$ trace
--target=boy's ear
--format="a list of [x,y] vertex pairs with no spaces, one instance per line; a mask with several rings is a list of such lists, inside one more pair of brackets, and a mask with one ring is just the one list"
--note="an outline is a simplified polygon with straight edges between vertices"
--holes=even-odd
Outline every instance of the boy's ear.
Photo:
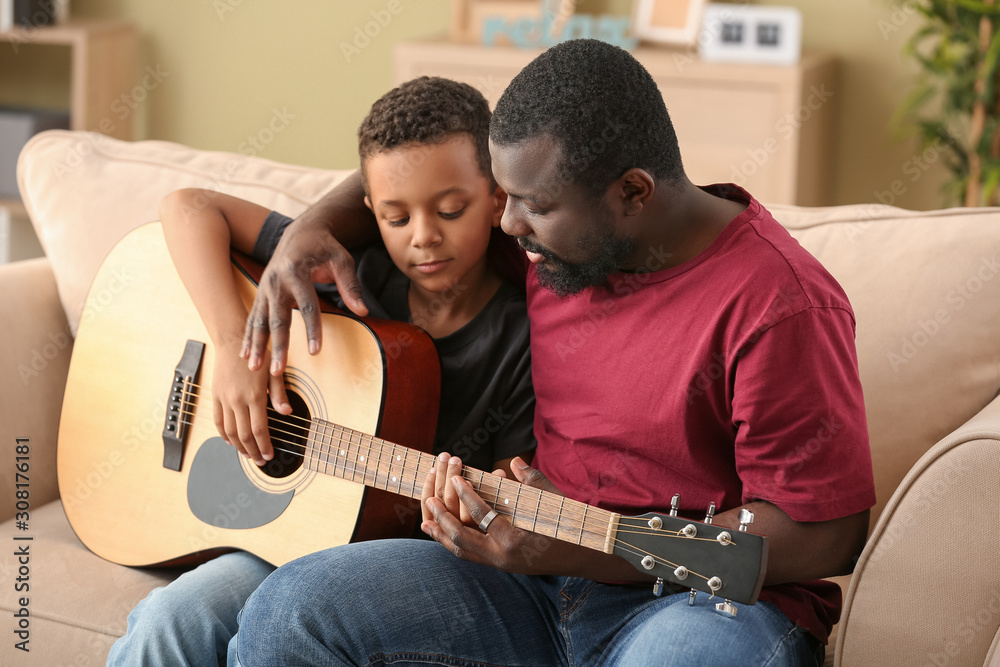
[[373,206],[370,199],[368,195],[365,195],[364,200],[365,205],[370,209],[369,210],[373,211]]
[[503,213],[504,212],[507,200],[507,194],[501,187],[497,186],[494,193],[495,202],[495,206],[491,223],[492,227],[499,227]]

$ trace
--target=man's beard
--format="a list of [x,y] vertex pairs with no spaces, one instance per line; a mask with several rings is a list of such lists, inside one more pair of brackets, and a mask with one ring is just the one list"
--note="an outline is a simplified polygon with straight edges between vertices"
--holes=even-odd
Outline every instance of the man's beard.
[[595,239],[598,252],[593,258],[582,263],[569,263],[557,257],[548,250],[523,239],[518,239],[519,244],[526,250],[540,254],[547,260],[537,265],[537,276],[542,287],[551,291],[561,298],[576,294],[587,288],[606,284],[608,275],[616,270],[634,254],[637,243],[635,239],[628,238],[620,239],[614,236],[611,220],[610,211],[606,211],[602,221],[606,224],[601,235]]

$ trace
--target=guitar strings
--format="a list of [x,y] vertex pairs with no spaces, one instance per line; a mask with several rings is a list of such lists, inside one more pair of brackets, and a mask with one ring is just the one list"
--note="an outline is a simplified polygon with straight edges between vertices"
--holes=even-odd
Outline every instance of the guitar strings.
[[[332,428],[332,433],[317,434],[321,436],[331,436],[329,440],[316,438],[309,435],[311,429],[303,426],[287,425],[305,431],[305,436],[269,426],[269,430],[301,438],[308,442],[320,443],[320,454],[325,454],[328,459],[316,458],[318,463],[328,468],[341,469],[345,473],[344,480],[352,461],[345,456],[352,453],[359,455],[362,460],[354,462],[352,476],[356,477],[358,464],[364,465],[361,453],[362,439],[367,439],[379,445],[377,456],[380,463],[385,445],[390,447],[390,460],[392,456],[392,449],[397,449],[397,445],[333,423],[317,419],[322,427]],[[588,534],[599,540],[607,537],[612,513],[562,497],[558,502],[545,498],[539,489],[527,487],[529,495],[533,490],[537,494],[535,515],[530,530],[534,530],[538,517],[541,516],[545,525],[551,522],[556,522],[555,533],[549,537],[557,537],[559,530],[558,521],[574,519],[571,514],[580,514],[583,518],[582,523],[574,530],[564,528],[564,532],[571,532],[579,535],[578,543],[582,543],[584,534]],[[624,534],[636,534],[648,537],[652,535],[667,538],[679,538],[696,541],[717,542],[714,538],[685,537],[678,531],[650,528],[642,518],[630,517],[619,517],[615,524],[615,535],[612,542],[635,555],[651,556],[658,564],[676,568],[677,564],[640,548],[618,536]],[[492,485],[486,483],[488,473],[464,467],[461,475],[471,482],[477,472],[480,476],[478,492],[482,497],[484,490],[494,490],[495,505],[491,505],[497,513],[515,519],[510,523],[515,523],[517,518],[517,509],[521,488],[518,488],[514,508],[510,510],[500,503],[500,493],[504,482],[518,483],[504,478],[497,478],[489,481],[497,486],[495,490],[485,488]],[[408,487],[411,493],[416,497],[418,487],[422,489],[427,477],[425,472],[423,483],[417,479],[421,469],[420,465],[407,468],[404,461],[412,455],[437,461],[435,456],[416,450],[402,448],[407,454],[402,460],[401,473],[412,472],[414,476]],[[183,401],[184,406],[191,406],[191,410],[183,410],[181,414],[190,416],[192,420],[196,417],[194,400],[202,395],[197,392],[185,391]],[[283,419],[295,418],[312,426],[315,421],[295,415],[283,415],[269,406],[266,411],[277,414],[281,419],[274,418],[279,422]],[[348,438],[346,447],[337,447],[343,452],[337,457],[329,447],[337,442],[343,445],[345,433]],[[390,478],[392,471],[390,462],[390,470],[381,475],[386,491],[391,487]],[[275,450],[307,459],[306,453],[275,447]],[[279,438],[272,437],[272,441],[305,448],[302,444]],[[373,486],[378,487],[379,471],[371,472]],[[402,493],[403,481],[401,477],[396,484],[397,492]],[[709,577],[690,570],[689,573],[705,580]],[[204,388],[192,382],[185,382],[186,386]],[[558,505],[557,514],[551,514],[552,505]],[[362,484],[366,479],[368,473],[362,469]],[[370,444],[367,449],[370,460],[373,449]],[[581,505],[585,508],[582,513],[573,505]],[[351,437],[359,437],[359,443],[352,442]],[[547,513],[541,513],[544,503]],[[568,513],[565,506],[568,502],[570,506]],[[587,517],[588,512],[598,516]],[[622,530],[631,526],[634,530]],[[596,529],[587,525],[596,524]],[[193,422],[182,422],[190,426]],[[527,520],[521,517],[522,523]],[[357,449],[352,448],[356,443]],[[333,461],[328,458],[334,456]],[[603,512],[606,516],[600,517]]]
[[[351,465],[351,461],[342,455],[331,460],[325,460],[319,459],[321,464],[328,467],[333,465],[335,469],[342,469],[346,472]],[[272,426],[271,430],[278,433],[283,433],[294,436],[298,435],[308,441],[311,440],[315,443],[316,439],[306,435],[296,434],[276,428]],[[422,483],[415,478],[407,485],[412,493],[416,493],[417,487],[422,487]],[[301,444],[280,438],[272,437],[272,441],[278,442],[292,446],[302,446]],[[305,458],[306,454],[278,447],[276,450]],[[477,471],[473,469],[464,469],[463,474],[466,478],[472,480]],[[402,473],[410,472],[417,473],[420,467],[412,467],[408,470],[404,464],[401,468]],[[352,446],[345,450],[343,454],[352,453],[361,453],[360,444],[359,442],[357,451]],[[486,489],[485,479],[480,479],[480,494],[485,490],[494,490],[492,489]],[[664,531],[659,534],[665,535],[679,536],[679,531]],[[385,484],[387,489],[392,480],[388,480],[391,473],[391,466],[390,471],[385,474]],[[356,476],[358,464],[363,464],[363,461],[355,461],[353,467],[353,475]],[[649,531],[644,530],[638,531],[627,531],[621,530],[622,534],[630,532],[635,533],[644,534]],[[379,475],[377,471],[372,474],[373,482],[377,483]],[[494,494],[499,502],[499,497],[500,485],[498,484]],[[569,513],[564,511],[560,513],[562,517],[572,518]],[[399,479],[397,483],[397,489],[402,489],[402,484],[403,480]],[[606,524],[603,520],[597,520],[602,530]],[[692,539],[707,541],[715,541],[711,538],[694,538]],[[378,455],[380,460],[382,454],[386,452],[381,447]],[[334,440],[326,441],[324,439],[323,444],[334,444]],[[331,424],[330,427],[337,430],[339,425]],[[183,414],[194,416],[195,412],[186,412]],[[366,437],[366,434],[357,433],[359,438]],[[362,471],[362,479],[365,479],[367,472]],[[339,435],[338,440],[343,444],[343,437]],[[324,454],[330,456],[333,452],[325,451]],[[267,409],[271,412],[277,412],[272,408]],[[498,509],[503,510],[503,506],[499,504]],[[479,470],[481,476],[486,474]],[[282,415],[278,414],[282,417],[287,417],[287,415]],[[334,435],[332,434],[319,434],[322,435]],[[369,453],[373,450],[369,447]],[[313,421],[305,420],[310,422],[311,425]],[[430,459],[435,459],[431,455]],[[373,441],[378,439],[371,438]],[[343,426],[338,428],[343,429]],[[391,443],[385,443],[391,445]],[[639,527],[642,527],[640,523]]]
[[[309,442],[320,442],[323,444],[330,445],[334,444],[334,440],[318,440],[308,434],[308,429],[302,428],[305,434],[297,434],[272,427],[275,432],[300,437]],[[351,465],[352,461],[341,456],[337,457],[333,460],[319,460],[324,465],[329,466],[333,465],[335,469],[342,469],[346,472]],[[359,438],[367,438],[380,445],[380,449],[378,453],[379,460],[385,451],[383,445],[389,445],[391,449],[395,444],[372,437],[360,432],[355,431],[352,433],[347,433],[349,439],[353,435]],[[492,486],[485,483],[486,478],[480,480],[481,487],[478,492],[482,493],[485,490],[493,491],[498,503],[500,498],[501,483],[496,484],[496,489],[486,489],[485,486]],[[652,529],[647,530],[642,519],[633,519],[629,517],[623,517],[624,521],[636,521],[635,527],[642,529],[639,531],[630,531],[645,534],[652,531]],[[338,430],[342,433],[346,433],[345,427],[321,420],[317,420],[329,425],[334,431],[334,433],[328,434],[318,434],[321,435],[335,435]],[[478,471],[481,476],[487,474],[473,469],[463,469],[463,476],[471,481]],[[361,444],[359,441],[357,450],[349,446],[355,444],[348,439],[348,447],[345,451],[346,454],[360,454],[361,450]],[[302,444],[279,438],[272,437],[272,441],[278,442],[292,446],[303,446]],[[564,506],[558,517],[563,518],[572,519],[574,514],[579,514],[579,512],[566,512]],[[306,454],[278,447],[276,450],[305,458]],[[411,472],[418,475],[420,468],[415,466],[408,469],[404,464],[401,471],[403,473]],[[679,536],[679,531],[661,531],[654,531],[661,535],[668,536]],[[422,487],[423,483],[414,478],[410,487],[415,494],[417,486]],[[600,518],[596,518],[596,522],[600,527],[602,531],[607,524]],[[353,467],[353,473],[356,477],[358,465],[364,463],[360,461],[355,461]],[[434,456],[412,450],[405,450],[410,452],[423,454],[432,460],[436,460]],[[267,410],[275,413],[284,419],[289,415],[282,415],[272,408],[270,406]],[[379,475],[378,471],[372,473],[373,481],[377,483]],[[685,538],[688,539],[695,539],[709,541],[715,541],[711,538]],[[343,435],[338,435],[337,439],[342,445],[344,441]],[[196,413],[187,410],[184,414],[194,417]],[[185,396],[185,403],[189,405],[193,405],[193,400],[188,400]],[[387,489],[390,482],[388,479],[389,473],[385,473]],[[298,417],[303,421],[313,424],[312,420]],[[362,470],[362,479],[365,479],[368,473]],[[329,457],[333,452],[325,451],[325,453]],[[397,488],[401,488],[401,480],[397,484]],[[503,509],[502,504],[496,509]],[[372,449],[369,445],[369,456]],[[196,397],[199,395],[191,392]],[[549,514],[547,518],[553,517]],[[597,510],[588,510],[592,512]],[[189,424],[192,422],[185,422]]]

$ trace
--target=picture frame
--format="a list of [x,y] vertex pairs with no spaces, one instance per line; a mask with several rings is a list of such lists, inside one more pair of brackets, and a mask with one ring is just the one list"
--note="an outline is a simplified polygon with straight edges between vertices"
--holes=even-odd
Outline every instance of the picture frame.
[[734,62],[790,66],[798,63],[801,57],[802,27],[803,18],[799,9],[792,7],[768,6],[740,6],[723,3],[709,3],[704,12],[704,30],[699,39],[699,55],[705,62]]
[[678,45],[692,45],[696,43],[702,17],[707,0],[635,0],[633,7],[633,30],[635,37],[642,41]]

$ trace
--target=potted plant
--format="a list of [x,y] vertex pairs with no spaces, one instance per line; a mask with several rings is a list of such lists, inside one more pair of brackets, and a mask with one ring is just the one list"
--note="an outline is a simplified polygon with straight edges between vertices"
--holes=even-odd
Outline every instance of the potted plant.
[[916,87],[900,107],[901,120],[907,124],[915,124],[925,144],[943,145],[949,156],[945,161],[951,176],[945,187],[949,198],[966,206],[1000,205],[1000,84],[998,68],[1000,57],[1000,2],[996,0],[907,0],[906,11],[913,10],[923,16],[926,23],[906,43],[905,52],[917,60],[921,67],[921,74]]

